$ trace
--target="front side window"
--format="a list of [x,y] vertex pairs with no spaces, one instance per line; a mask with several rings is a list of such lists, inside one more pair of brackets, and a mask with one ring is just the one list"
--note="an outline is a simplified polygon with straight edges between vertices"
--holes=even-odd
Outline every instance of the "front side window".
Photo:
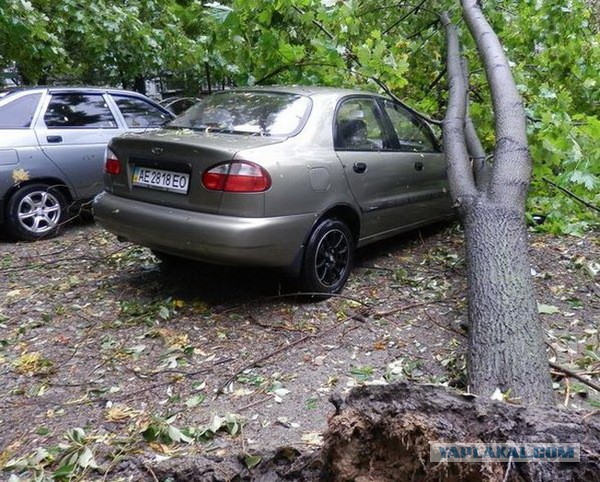
[[122,114],[128,127],[133,128],[138,128],[155,127],[162,126],[173,118],[145,100],[128,96],[111,94]]
[[211,95],[198,102],[170,123],[170,127],[236,134],[267,136],[286,136],[295,134],[303,125],[311,106],[311,100],[301,95],[287,93],[231,91]]
[[90,94],[66,93],[64,94],[53,94],[50,102],[44,116],[44,122],[48,128],[117,128],[117,123],[104,98],[101,94]]
[[39,94],[31,94],[20,97],[13,100],[0,107],[0,129],[22,129],[29,128],[33,119],[37,106],[42,95],[38,93]]
[[435,151],[436,149],[430,133],[425,126],[424,126],[408,112],[400,106],[388,100],[384,100],[384,108],[391,121],[398,139],[400,151],[420,152]]
[[366,150],[370,151],[383,149],[386,146],[384,129],[377,113],[377,108],[374,101],[370,99],[357,98],[347,100],[341,105],[337,113],[335,125],[335,148],[345,150]]

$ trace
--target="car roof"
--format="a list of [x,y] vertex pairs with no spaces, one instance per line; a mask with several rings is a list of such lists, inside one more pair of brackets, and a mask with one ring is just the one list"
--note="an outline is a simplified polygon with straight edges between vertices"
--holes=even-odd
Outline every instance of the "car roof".
[[[230,91],[253,91],[272,92],[293,93],[308,96],[319,95],[321,94],[326,95],[339,96],[339,97],[351,95],[370,95],[382,97],[386,97],[376,92],[366,90],[320,86],[290,85],[292,86],[272,85],[274,86],[262,86],[242,87],[229,90]],[[215,93],[222,92],[229,92],[226,90],[224,91],[213,92]]]
[[46,91],[54,93],[117,93],[138,96],[144,96],[138,92],[122,89],[111,87],[65,86],[36,86],[34,87],[13,87],[2,91],[2,96],[18,92],[42,92]]
[[[380,93],[365,90],[320,86],[292,85],[289,86],[277,85],[271,86],[259,86],[241,87],[223,91],[217,91],[213,93],[240,91],[252,91],[275,92],[293,93],[307,96],[311,96],[317,94],[325,94],[337,96],[358,95],[373,95],[383,97]],[[47,91],[55,93],[59,92],[86,93],[119,93],[138,96],[144,95],[134,91],[110,87],[78,86],[38,86],[34,87],[14,87],[5,89],[0,92],[0,96],[4,96],[11,93],[18,92],[40,92]]]

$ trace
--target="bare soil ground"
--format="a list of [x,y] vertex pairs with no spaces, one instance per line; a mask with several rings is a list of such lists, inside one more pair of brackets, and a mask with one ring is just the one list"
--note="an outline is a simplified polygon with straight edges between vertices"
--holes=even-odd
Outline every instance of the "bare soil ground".
[[[463,390],[466,308],[462,235],[455,225],[440,225],[371,246],[358,253],[357,266],[342,296],[316,302],[288,295],[286,284],[272,271],[225,268],[189,263],[167,269],[145,249],[122,243],[93,224],[75,224],[60,237],[29,244],[0,240],[0,463],[0,477],[51,477],[58,479],[157,480],[153,467],[198,454],[218,456],[240,453],[247,467],[261,463],[261,453],[284,446],[306,451],[319,446],[333,405],[328,400],[333,393],[343,394],[355,386],[405,380],[450,385]],[[531,254],[541,316],[547,336],[549,358],[597,384],[600,380],[600,282],[597,271],[600,254],[599,237],[563,238],[531,234]],[[600,394],[580,381],[555,372],[557,402],[571,410],[600,408]]]

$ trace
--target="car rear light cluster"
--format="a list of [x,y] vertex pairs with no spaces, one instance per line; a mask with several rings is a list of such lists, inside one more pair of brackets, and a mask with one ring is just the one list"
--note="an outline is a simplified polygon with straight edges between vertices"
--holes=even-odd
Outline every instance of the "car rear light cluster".
[[120,174],[121,170],[121,163],[119,159],[114,152],[107,148],[106,154],[105,167],[105,172],[109,174],[116,175]]
[[205,189],[229,192],[262,192],[268,190],[271,186],[271,179],[269,175],[263,168],[256,164],[246,161],[231,161],[225,163],[219,164],[205,171],[202,176],[202,183]]

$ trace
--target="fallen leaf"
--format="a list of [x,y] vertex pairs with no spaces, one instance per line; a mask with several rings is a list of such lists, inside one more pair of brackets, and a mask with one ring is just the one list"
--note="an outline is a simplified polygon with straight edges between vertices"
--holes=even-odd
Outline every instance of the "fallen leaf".
[[245,464],[248,469],[251,469],[255,467],[262,461],[262,457],[260,456],[252,456],[248,455],[244,459]]
[[322,446],[323,444],[323,438],[321,433],[319,432],[310,432],[303,435],[302,435],[301,439],[305,444],[313,446]]
[[496,388],[496,389],[492,395],[491,394],[490,399],[497,401],[503,401],[504,399],[504,397],[500,389],[498,388]]
[[15,184],[22,182],[28,181],[30,178],[29,172],[24,170],[25,169],[19,169],[17,170],[13,170],[12,173],[12,178]]
[[560,312],[560,310],[555,306],[538,303],[538,313],[543,314],[555,314]]

